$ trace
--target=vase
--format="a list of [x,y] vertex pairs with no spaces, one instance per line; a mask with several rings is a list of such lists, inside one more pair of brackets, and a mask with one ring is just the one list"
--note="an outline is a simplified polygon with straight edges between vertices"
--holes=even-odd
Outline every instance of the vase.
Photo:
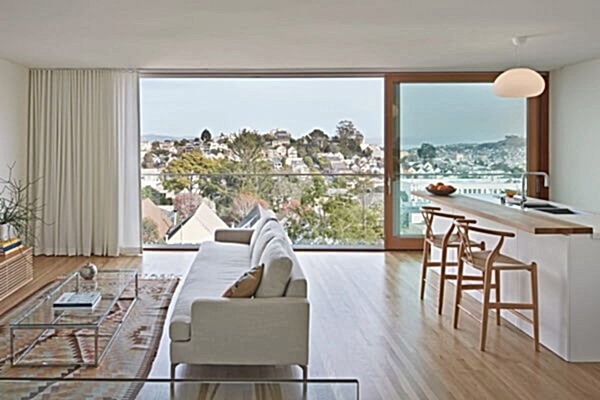
[[87,262],[79,271],[79,275],[85,280],[91,280],[95,278],[98,272],[96,265],[93,264],[89,262]]
[[1,224],[0,227],[0,241],[6,241],[9,239],[10,231],[10,225],[8,224]]

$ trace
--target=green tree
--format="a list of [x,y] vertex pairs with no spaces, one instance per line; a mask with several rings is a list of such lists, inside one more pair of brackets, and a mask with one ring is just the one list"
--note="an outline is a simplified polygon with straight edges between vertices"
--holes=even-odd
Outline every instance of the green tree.
[[[219,162],[205,157],[199,152],[183,153],[178,159],[172,161],[164,170],[163,186],[166,190],[175,192],[177,193],[185,189],[191,192],[199,193],[207,197],[214,188],[210,183],[211,179],[205,174],[216,174],[219,170]],[[177,174],[186,174],[186,176],[177,176]]]
[[313,168],[314,166],[314,162],[312,158],[308,155],[305,155],[303,159],[304,163],[310,168]]
[[355,126],[353,122],[348,120],[342,120],[337,124],[336,129],[336,133],[340,140],[344,140],[355,139],[360,132]]
[[318,152],[323,152],[328,144],[330,140],[329,136],[319,129],[315,129],[308,134],[307,140],[310,145],[318,150]]
[[431,144],[427,143],[423,143],[417,151],[417,153],[418,157],[425,161],[429,161],[433,160],[436,156],[436,147]]
[[204,142],[208,142],[212,140],[212,136],[211,132],[208,129],[204,129],[201,134],[200,139]]
[[154,204],[161,205],[167,205],[170,203],[167,199],[165,194],[150,186],[146,186],[141,189],[141,196],[143,199],[147,198],[151,200]]
[[146,244],[158,244],[164,242],[164,239],[159,237],[158,228],[157,224],[151,219],[147,217],[143,217],[142,223],[143,243]]
[[257,166],[257,162],[261,159],[264,146],[264,139],[258,132],[245,129],[234,135],[233,140],[230,142],[229,147],[235,156],[239,157],[241,163],[245,170],[249,172],[255,172]]

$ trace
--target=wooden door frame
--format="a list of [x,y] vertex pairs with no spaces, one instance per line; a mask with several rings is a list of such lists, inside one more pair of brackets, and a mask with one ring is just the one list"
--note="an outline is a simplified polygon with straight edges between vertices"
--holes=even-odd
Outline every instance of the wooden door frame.
[[[392,178],[394,174],[394,154],[398,154],[398,144],[394,139],[396,126],[395,121],[397,112],[395,84],[407,83],[492,83],[501,72],[449,72],[415,73],[407,72],[405,73],[390,73],[384,75],[384,147],[385,155],[384,159],[385,181],[384,208],[384,227],[385,237],[384,246],[386,250],[419,250],[423,248],[423,239],[414,237],[400,238],[393,236],[393,221]],[[535,98],[527,99],[527,170],[549,172],[549,74],[545,72],[541,74],[546,82],[546,89],[543,94]],[[547,188],[542,188],[541,193],[536,193],[533,178],[528,185],[528,195],[548,199],[549,194]]]

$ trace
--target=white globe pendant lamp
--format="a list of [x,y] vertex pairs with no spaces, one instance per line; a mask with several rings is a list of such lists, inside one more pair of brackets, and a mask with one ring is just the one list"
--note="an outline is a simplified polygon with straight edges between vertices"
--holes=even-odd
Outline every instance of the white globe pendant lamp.
[[[539,73],[532,69],[523,67],[517,67],[508,70],[500,74],[494,82],[493,89],[496,95],[500,97],[515,98],[528,98],[538,96],[544,92],[546,84],[544,79]],[[515,46],[515,50],[518,58],[518,49],[526,43],[527,37],[522,36],[513,38],[512,41]]]

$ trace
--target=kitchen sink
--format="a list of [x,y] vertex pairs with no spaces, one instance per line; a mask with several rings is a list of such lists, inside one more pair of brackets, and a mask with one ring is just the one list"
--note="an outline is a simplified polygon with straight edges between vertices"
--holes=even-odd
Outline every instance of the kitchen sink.
[[[562,215],[578,214],[578,213],[570,209],[556,206],[548,203],[534,202],[529,203],[527,201],[524,205],[524,209],[530,209],[551,214]],[[520,207],[520,203],[511,203],[508,205],[516,207]]]
[[548,203],[527,203],[527,201],[524,205],[524,208],[541,209],[556,209],[559,208]]
[[567,208],[559,208],[555,206],[551,206],[550,208],[535,208],[536,210],[549,213],[552,214],[577,214],[577,212]]

